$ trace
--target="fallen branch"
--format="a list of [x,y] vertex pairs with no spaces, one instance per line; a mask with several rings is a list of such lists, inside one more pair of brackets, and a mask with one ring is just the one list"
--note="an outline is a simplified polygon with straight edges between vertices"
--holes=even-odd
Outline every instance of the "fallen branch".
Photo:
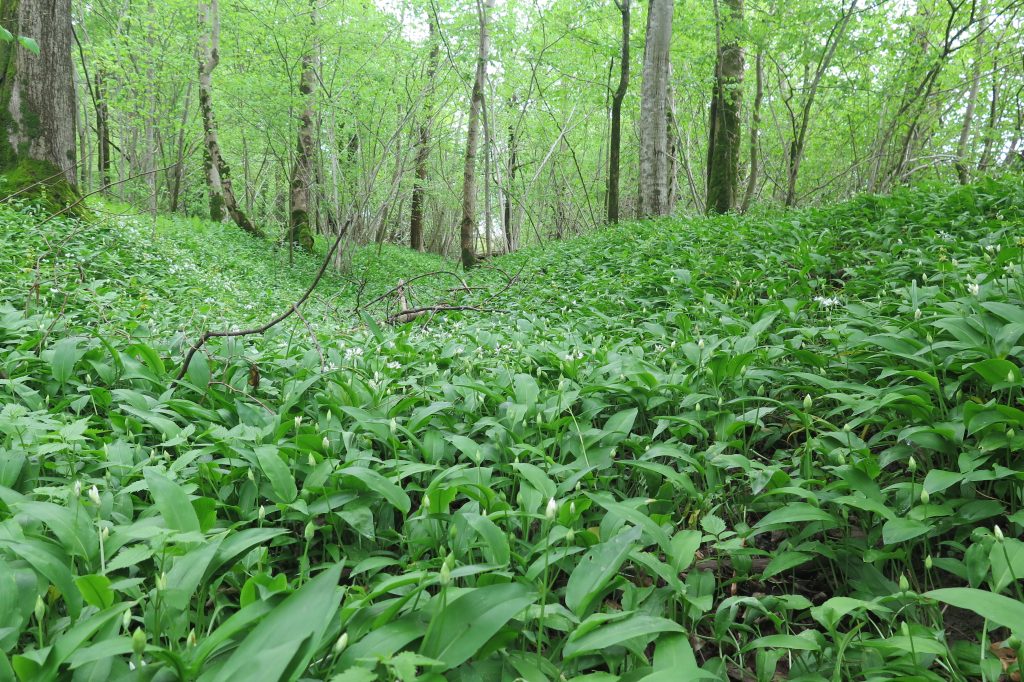
[[298,308],[305,303],[319,283],[326,271],[334,254],[344,237],[352,221],[351,217],[343,226],[334,242],[325,256],[315,277],[301,297],[287,309],[266,323],[255,328],[240,330],[206,330],[200,337],[189,349],[184,359],[176,380],[181,380],[185,375],[190,363],[196,352],[200,349],[212,338],[225,338],[261,334],[298,312]]
[[402,311],[389,316],[386,321],[390,324],[398,324],[410,322],[425,314],[430,313],[457,311],[469,311],[494,313],[507,311],[496,309],[481,308],[476,306],[462,305],[453,306],[449,305],[436,305],[432,306],[426,306]]

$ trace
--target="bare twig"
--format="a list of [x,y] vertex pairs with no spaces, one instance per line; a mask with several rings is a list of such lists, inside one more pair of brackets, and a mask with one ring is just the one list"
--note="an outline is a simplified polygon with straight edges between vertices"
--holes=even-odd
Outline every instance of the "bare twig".
[[225,338],[261,334],[298,312],[298,308],[308,299],[324,275],[336,250],[343,239],[352,221],[351,217],[341,229],[336,239],[325,256],[315,277],[301,297],[287,309],[266,323],[255,328],[240,330],[206,330],[190,348],[185,357],[176,379],[181,380],[185,375],[192,359],[196,352],[211,338]]

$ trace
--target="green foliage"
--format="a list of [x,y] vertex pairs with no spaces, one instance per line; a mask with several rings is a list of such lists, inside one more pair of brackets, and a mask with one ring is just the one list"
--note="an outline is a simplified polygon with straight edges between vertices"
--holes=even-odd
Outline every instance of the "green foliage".
[[[265,254],[237,231],[200,221],[106,217],[95,223],[60,219],[40,228],[37,207],[0,208],[0,673],[19,678],[427,680],[628,680],[725,679],[744,670],[759,679],[995,679],[1003,670],[987,644],[1022,635],[1024,424],[1022,389],[1024,182],[1017,178],[958,188],[930,186],[793,214],[625,225],[502,258],[473,273],[465,300],[496,311],[451,313],[402,326],[358,326],[350,308],[442,263],[398,249],[355,249],[347,277],[329,274],[303,314],[319,338],[294,319],[261,336],[211,341],[181,383],[173,381],[185,343],[204,328],[259,323],[297,298],[317,266],[307,255]],[[503,278],[497,269],[520,274],[519,283],[491,299]]]

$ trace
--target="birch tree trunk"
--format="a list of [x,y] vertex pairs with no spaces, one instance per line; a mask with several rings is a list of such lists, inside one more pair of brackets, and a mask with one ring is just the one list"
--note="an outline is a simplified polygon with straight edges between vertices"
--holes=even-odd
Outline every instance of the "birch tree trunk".
[[39,54],[13,41],[0,41],[0,170],[4,181],[0,188],[0,196],[35,186],[30,193],[53,205],[66,206],[77,199],[76,129],[75,91],[73,82],[71,0],[0,0],[0,24],[16,36],[25,36],[37,41]]
[[317,28],[317,13],[315,0],[310,3],[310,21],[313,37],[309,48],[302,58],[303,69],[300,80],[300,92],[304,99],[304,106],[300,119],[297,137],[297,154],[293,170],[291,188],[290,235],[292,241],[297,241],[305,251],[312,252],[314,245],[314,233],[310,220],[310,189],[313,173],[315,124],[314,117],[316,74],[318,47],[315,35]]
[[641,216],[662,216],[671,213],[669,170],[671,166],[668,150],[669,135],[668,124],[669,107],[668,107],[670,51],[674,0],[650,0],[645,44],[641,101],[640,128],[639,211]]
[[628,89],[630,70],[630,0],[615,0],[621,15],[622,39],[620,55],[620,79],[612,98],[607,199],[607,222],[616,224],[619,220],[620,155],[621,151],[621,116],[622,104]]
[[229,167],[220,152],[216,122],[212,102],[212,74],[219,62],[219,35],[220,29],[218,0],[198,1],[198,11],[200,27],[199,48],[199,99],[204,129],[205,167],[210,198],[210,218],[216,222],[224,219],[224,210],[240,228],[255,236],[263,236],[262,231],[252,224],[238,206],[232,188]]
[[[713,94],[710,110],[707,173],[707,196],[706,207],[708,212],[725,213],[736,209],[738,192],[738,166],[740,142],[740,114],[744,61],[744,54],[739,42],[739,31],[743,18],[743,0],[725,0],[729,16],[717,19],[716,36],[717,51]],[[716,0],[715,4],[717,15],[718,4]]]
[[462,265],[467,269],[473,267],[476,263],[476,159],[479,140],[480,118],[483,98],[483,89],[489,50],[488,15],[494,6],[496,0],[477,0],[479,23],[478,55],[467,126],[467,137],[463,176],[462,216],[460,226],[460,242]]

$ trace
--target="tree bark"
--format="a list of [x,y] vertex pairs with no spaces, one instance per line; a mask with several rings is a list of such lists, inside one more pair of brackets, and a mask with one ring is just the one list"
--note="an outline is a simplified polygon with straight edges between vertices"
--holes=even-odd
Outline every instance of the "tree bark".
[[415,178],[411,201],[410,234],[410,248],[417,251],[424,251],[423,232],[427,180],[430,149],[431,99],[439,58],[439,44],[437,36],[436,17],[430,16],[429,37],[431,47],[428,58],[426,92],[424,99],[424,110],[418,132],[418,144],[415,162]]
[[464,268],[472,268],[476,263],[476,163],[484,83],[489,50],[488,13],[494,8],[495,0],[477,0],[479,23],[478,55],[467,126],[467,137],[463,176],[462,216],[460,226],[460,237],[461,257]]
[[607,201],[607,222],[616,224],[619,220],[620,155],[621,151],[621,113],[623,101],[628,89],[630,70],[630,25],[631,15],[630,0],[615,0],[621,15],[622,39],[620,55],[620,79],[612,98],[608,180]]
[[752,112],[750,134],[750,163],[746,189],[741,208],[741,213],[746,213],[749,209],[756,191],[759,178],[760,167],[759,162],[759,142],[761,115],[761,109],[763,98],[763,82],[764,78],[763,61],[763,51],[758,50],[755,60],[755,97]]
[[229,166],[223,158],[219,146],[217,129],[212,102],[212,74],[219,62],[219,35],[220,29],[218,0],[198,0],[198,11],[200,27],[199,82],[199,99],[204,129],[205,166],[209,190],[211,219],[218,222],[224,219],[224,210],[240,228],[255,236],[264,236],[261,230],[251,223],[238,206],[232,188]]
[[[505,182],[503,201],[503,223],[507,253],[511,253],[515,247],[515,231],[513,221],[512,199],[513,185],[518,167],[518,145],[515,127],[512,122],[508,125],[508,151],[509,155],[507,172]],[[518,105],[514,95],[509,101],[509,110],[514,111]]]
[[302,58],[303,67],[300,82],[300,91],[304,101],[304,107],[300,117],[297,139],[297,153],[292,176],[290,199],[291,203],[290,218],[290,241],[297,241],[303,250],[312,252],[314,245],[314,234],[310,219],[310,190],[313,174],[315,123],[314,116],[316,75],[318,47],[315,35],[317,28],[317,12],[315,0],[311,0],[310,8],[311,45]]
[[[716,35],[717,51],[713,94],[710,109],[707,172],[707,195],[706,208],[709,213],[725,213],[736,209],[738,195],[738,166],[740,142],[740,114],[744,61],[744,53],[739,41],[739,34],[743,18],[743,0],[725,0],[729,15],[724,18],[717,18]],[[718,4],[716,0],[715,4],[718,15]]]
[[668,127],[669,108],[668,104],[670,53],[674,0],[650,0],[645,44],[640,122],[640,216],[662,216],[671,213],[669,168],[672,166],[668,151],[669,132]]
[[71,0],[0,0],[0,25],[15,35],[33,38],[39,47],[39,55],[14,41],[0,41],[0,171],[5,181],[0,187],[2,195],[36,186],[30,193],[55,206],[65,207],[77,200],[76,125],[75,91],[73,82]]

